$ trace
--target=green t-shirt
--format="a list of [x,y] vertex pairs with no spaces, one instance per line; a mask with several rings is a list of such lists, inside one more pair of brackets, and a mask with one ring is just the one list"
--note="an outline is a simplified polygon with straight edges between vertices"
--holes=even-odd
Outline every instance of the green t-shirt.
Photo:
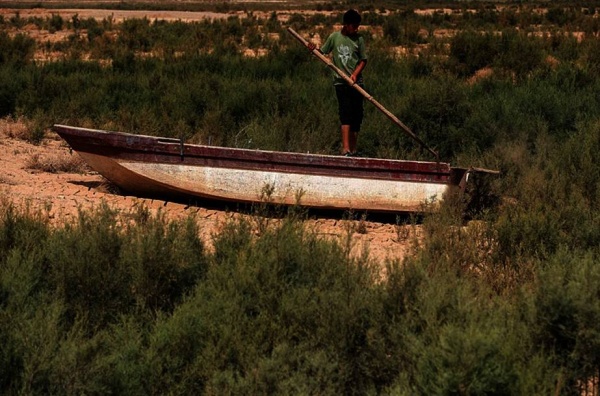
[[[360,35],[349,36],[343,35],[339,30],[330,35],[320,49],[322,53],[327,54],[333,52],[333,56],[332,60],[334,65],[350,76],[355,69],[360,60],[367,60],[366,50],[364,40]],[[345,80],[339,76],[334,71],[334,84],[346,84]],[[362,76],[359,76],[357,82],[362,84]]]

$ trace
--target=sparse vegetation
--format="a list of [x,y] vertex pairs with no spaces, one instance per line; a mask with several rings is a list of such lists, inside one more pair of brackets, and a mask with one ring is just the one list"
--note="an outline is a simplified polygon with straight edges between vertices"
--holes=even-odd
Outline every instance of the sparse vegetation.
[[[340,244],[320,239],[303,225],[301,212],[272,222],[260,212],[255,220],[229,223],[215,238],[214,251],[207,251],[198,239],[194,218],[174,223],[140,209],[123,216],[106,207],[80,214],[76,223],[51,228],[43,213],[17,210],[9,201],[0,206],[0,386],[4,393],[184,393],[583,394],[597,390],[600,371],[600,189],[600,97],[596,6],[555,3],[544,14],[536,3],[476,4],[468,13],[452,2],[451,12],[422,13],[386,3],[356,2],[364,14],[370,56],[366,88],[450,162],[500,169],[503,176],[494,187],[503,198],[500,205],[465,224],[461,208],[449,205],[419,220],[423,236],[405,262],[374,263],[366,254],[355,258],[348,255],[352,232],[367,232],[364,217]],[[52,19],[37,22],[53,29],[80,29],[66,41],[47,45],[63,56],[40,64],[31,59],[35,45],[27,37],[1,32],[0,43],[0,116],[28,118],[35,142],[53,122],[156,135],[182,135],[195,142],[266,149],[336,153],[337,124],[329,74],[289,37],[276,17],[262,19],[249,16],[199,23],[134,20],[126,22]],[[360,140],[361,151],[370,156],[423,159],[426,155],[370,106]],[[330,33],[337,15],[305,16],[297,12],[288,22],[306,35]],[[19,17],[0,21],[0,28],[7,30],[31,22]],[[410,239],[410,226],[398,222],[397,239]],[[346,8],[345,2],[316,4],[321,10]],[[244,56],[248,48],[266,50],[263,56]],[[386,266],[383,280],[377,269]]]
[[42,156],[38,154],[33,154],[26,165],[27,169],[42,171],[50,173],[68,172],[69,173],[83,173],[90,170],[89,166],[83,161],[79,155],[64,156],[60,155]]

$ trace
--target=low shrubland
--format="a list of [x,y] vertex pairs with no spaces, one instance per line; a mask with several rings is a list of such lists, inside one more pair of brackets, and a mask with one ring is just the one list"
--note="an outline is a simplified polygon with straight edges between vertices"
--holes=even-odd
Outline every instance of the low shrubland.
[[347,246],[321,238],[303,223],[302,211],[267,225],[257,234],[252,220],[230,220],[214,238],[214,247],[209,252],[198,238],[198,223],[193,217],[173,222],[142,207],[121,214],[105,206],[80,214],[73,222],[51,227],[44,212],[18,208],[5,201],[0,208],[0,335],[3,347],[0,351],[1,386],[5,393],[263,393],[392,394],[461,393],[543,394],[580,392],[598,374],[600,303],[600,273],[595,249],[574,248],[566,242],[540,252],[538,236],[523,235],[527,242],[509,253],[501,247],[506,221],[513,221],[518,234],[524,219],[477,222],[463,228],[451,207],[424,220],[425,236],[415,255],[402,262],[374,263],[367,255],[351,256]]
[[[368,90],[451,163],[497,168],[502,175],[493,186],[502,201],[465,224],[461,208],[450,205],[419,220],[424,233],[412,256],[401,262],[373,262],[368,256],[352,257],[347,245],[321,239],[303,224],[303,215],[292,214],[277,222],[240,221],[227,224],[214,238],[214,252],[203,247],[194,218],[173,222],[140,208],[126,215],[105,207],[80,214],[76,222],[50,227],[44,213],[1,204],[0,218],[0,387],[8,393],[213,393],[579,394],[598,381],[600,362],[600,250],[600,160],[598,29],[589,9],[553,8],[543,15],[507,7],[500,11],[485,7],[473,13],[367,13],[366,19],[381,26],[382,35],[367,38],[370,58],[366,74]],[[27,139],[39,142],[52,122],[156,135],[183,137],[196,143],[305,152],[336,153],[339,147],[335,103],[329,72],[288,36],[276,19],[233,19],[194,24],[133,20],[125,23],[77,21],[81,30],[67,42],[53,45],[65,55],[54,61],[35,63],[32,44],[25,36],[0,36],[0,115],[29,119]],[[427,159],[426,154],[372,107],[367,107],[366,121],[358,141],[362,152],[373,157]],[[290,23],[304,34],[328,34],[335,19],[295,16]],[[437,29],[457,29],[449,38],[423,34],[415,25],[433,33]],[[265,56],[243,56],[246,49],[267,49]],[[75,21],[47,21],[55,29],[66,28]],[[408,54],[400,58],[390,48],[401,44]],[[582,29],[582,37],[567,29]]]

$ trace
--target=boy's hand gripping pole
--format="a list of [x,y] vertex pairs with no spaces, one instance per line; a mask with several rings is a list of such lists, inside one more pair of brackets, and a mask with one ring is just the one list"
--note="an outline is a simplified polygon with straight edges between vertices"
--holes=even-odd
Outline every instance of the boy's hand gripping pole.
[[[393,114],[377,101],[367,92],[357,84],[339,68],[335,66],[331,60],[320,52],[318,48],[312,49],[312,54],[324,63],[341,77],[351,86],[359,92],[385,115],[397,125],[401,127],[405,133],[419,143],[425,149],[435,156],[436,159],[439,163],[439,157],[438,153],[426,145],[417,135],[413,133],[411,129],[403,123]],[[290,27],[286,29],[306,47],[310,49],[309,44],[306,40]]]

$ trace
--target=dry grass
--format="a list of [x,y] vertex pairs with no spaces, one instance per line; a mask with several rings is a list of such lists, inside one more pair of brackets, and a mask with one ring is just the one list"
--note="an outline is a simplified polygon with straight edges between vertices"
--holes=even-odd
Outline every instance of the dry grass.
[[22,140],[28,140],[29,136],[29,129],[26,122],[23,118],[14,118],[9,116],[4,118],[0,118],[0,136],[5,136],[10,138],[14,138]]
[[103,178],[103,181],[96,187],[96,191],[103,193],[119,195],[122,195],[123,193],[119,187],[108,180]]
[[69,155],[61,154],[47,155],[33,154],[28,160],[25,165],[26,169],[35,170],[51,173],[78,173],[80,174],[88,172],[90,170],[87,164],[83,161],[79,155]]

